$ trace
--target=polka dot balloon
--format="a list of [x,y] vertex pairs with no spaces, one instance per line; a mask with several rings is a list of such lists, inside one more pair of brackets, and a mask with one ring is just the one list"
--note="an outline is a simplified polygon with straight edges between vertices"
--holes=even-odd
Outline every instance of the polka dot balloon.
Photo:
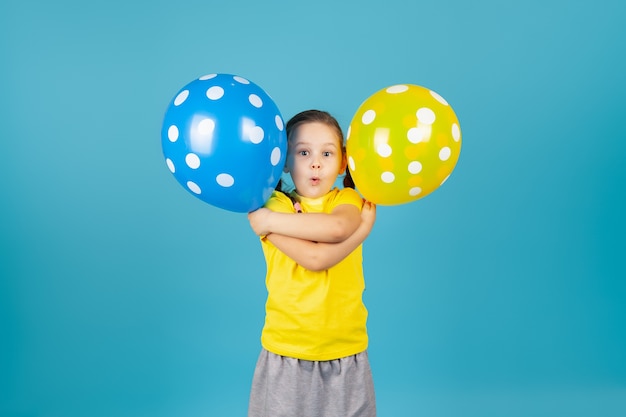
[[184,86],[171,101],[165,115],[162,127],[161,139],[166,165],[179,183],[193,195],[205,202],[223,209],[236,212],[249,212],[261,207],[270,196],[280,178],[285,161],[287,142],[283,119],[276,104],[259,86],[242,77],[229,74],[211,74],[199,78]]
[[461,133],[458,119],[448,102],[435,92],[420,86],[405,84],[391,86],[375,93],[363,102],[352,119],[347,135],[347,147],[348,165],[357,189],[368,200],[381,205],[397,205],[412,202],[429,194],[446,181],[456,165],[461,149]]

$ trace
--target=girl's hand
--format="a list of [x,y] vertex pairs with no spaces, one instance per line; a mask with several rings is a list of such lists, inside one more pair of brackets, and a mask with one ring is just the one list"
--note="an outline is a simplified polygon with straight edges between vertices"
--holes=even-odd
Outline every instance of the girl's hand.
[[256,235],[261,236],[267,235],[272,232],[269,229],[269,217],[271,213],[271,210],[264,208],[260,208],[252,212],[248,213],[248,217],[251,227]]
[[361,212],[361,219],[362,225],[366,227],[371,230],[374,224],[376,217],[376,205],[370,201],[364,200],[363,206]]

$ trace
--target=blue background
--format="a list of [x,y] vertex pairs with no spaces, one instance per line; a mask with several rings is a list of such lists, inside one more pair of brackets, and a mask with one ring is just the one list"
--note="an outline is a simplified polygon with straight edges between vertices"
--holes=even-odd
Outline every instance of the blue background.
[[160,146],[161,122],[168,103],[182,86],[197,77],[215,72],[239,74],[257,83],[274,98],[286,119],[305,108],[323,108],[336,115],[345,130],[360,103],[380,88],[399,83],[423,84],[449,100],[461,122],[463,147],[457,167],[447,183],[428,197],[407,205],[379,208],[377,223],[364,248],[372,361],[380,416],[590,416],[626,416],[626,251],[625,192],[626,8],[624,1],[375,1],[136,1],[3,0],[0,6],[0,246],[0,415],[14,417],[245,416],[250,382],[257,355],[265,300],[263,256],[244,214],[232,213],[205,204],[180,187],[165,165]]

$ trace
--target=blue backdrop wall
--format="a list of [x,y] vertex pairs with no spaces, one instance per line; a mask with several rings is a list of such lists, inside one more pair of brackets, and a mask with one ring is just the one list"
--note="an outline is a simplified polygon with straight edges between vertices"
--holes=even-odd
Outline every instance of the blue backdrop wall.
[[381,88],[402,82],[427,86],[445,97],[457,112],[463,133],[463,149],[453,176],[433,194],[407,205],[379,208],[376,227],[364,246],[370,345],[380,416],[626,416],[626,187],[626,131],[622,115],[626,96],[626,7],[622,1],[400,1],[140,1],[4,0],[0,5],[0,416],[18,417],[245,416],[251,376],[259,349],[265,295],[263,257],[245,215],[217,209],[196,199],[178,185],[164,163],[160,145],[161,122],[169,100],[186,83],[206,73],[233,73],[249,78],[271,94],[286,119],[305,108],[323,108],[336,115],[345,130],[361,102]]

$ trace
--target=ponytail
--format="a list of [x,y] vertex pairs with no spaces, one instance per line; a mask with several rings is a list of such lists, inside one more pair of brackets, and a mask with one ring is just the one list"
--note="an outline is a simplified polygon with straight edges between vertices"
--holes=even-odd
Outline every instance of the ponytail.
[[343,186],[346,188],[350,188],[355,189],[355,185],[349,169],[350,168],[346,168],[346,173],[343,179]]
[[283,192],[282,187],[282,179],[279,179],[279,180],[275,188],[276,191]]

